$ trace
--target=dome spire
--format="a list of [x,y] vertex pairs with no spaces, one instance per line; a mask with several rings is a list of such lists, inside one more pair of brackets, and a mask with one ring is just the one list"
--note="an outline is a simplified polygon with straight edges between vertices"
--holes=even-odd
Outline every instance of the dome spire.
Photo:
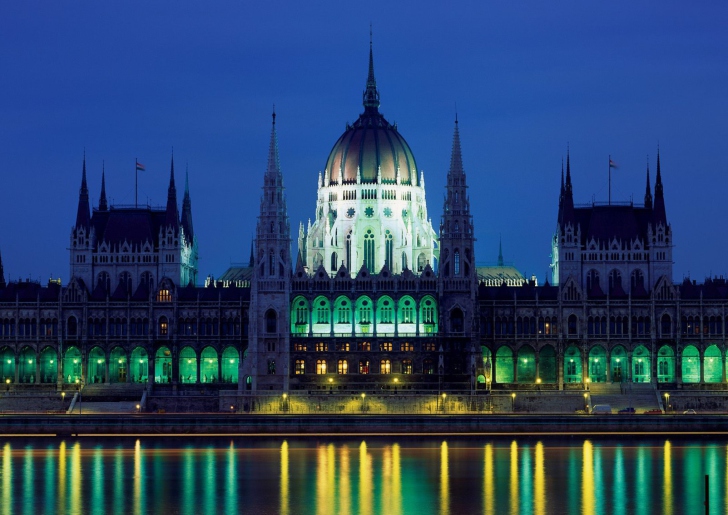
[[372,32],[371,23],[370,25],[370,41],[369,64],[368,76],[367,78],[366,89],[363,95],[363,103],[366,112],[378,112],[378,108],[380,105],[380,100],[379,93],[377,89],[375,75],[374,76],[373,53]]

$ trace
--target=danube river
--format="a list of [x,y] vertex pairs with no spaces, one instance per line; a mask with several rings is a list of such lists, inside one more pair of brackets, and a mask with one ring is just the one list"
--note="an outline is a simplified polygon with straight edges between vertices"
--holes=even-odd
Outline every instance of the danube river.
[[67,513],[145,513],[358,514],[626,514],[703,514],[705,474],[709,475],[710,513],[727,514],[728,441],[691,438],[561,438],[405,437],[321,438],[175,437],[53,439],[49,438],[11,438],[0,441],[0,511],[10,514]]

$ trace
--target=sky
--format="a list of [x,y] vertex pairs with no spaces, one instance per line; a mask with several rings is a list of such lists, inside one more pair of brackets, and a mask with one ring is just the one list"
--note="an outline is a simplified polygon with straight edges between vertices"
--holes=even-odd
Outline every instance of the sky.
[[363,110],[361,101],[367,75],[370,22],[373,30],[374,64],[383,115],[397,124],[425,175],[428,211],[435,228],[439,227],[456,111],[476,233],[476,262],[495,263],[501,238],[505,260],[543,282],[550,267],[550,241],[556,225],[561,166],[569,148],[576,204],[608,200],[608,157],[620,166],[612,172],[612,200],[643,203],[648,162],[654,179],[656,154],[659,145],[667,214],[674,236],[674,279],[728,275],[727,201],[728,179],[728,3],[539,1],[500,2],[370,1],[363,4],[347,2],[131,1],[121,2],[70,1],[2,2],[0,8],[0,245],[6,280],[69,278],[69,240],[76,213],[84,150],[92,202],[97,206],[103,165],[108,198],[112,204],[134,204],[134,159],[147,166],[138,179],[139,202],[164,206],[173,151],[180,205],[186,168],[189,172],[194,225],[199,247],[199,277],[219,276],[233,263],[247,262],[259,207],[274,103],[281,161],[294,244],[299,222],[314,218],[317,179],[336,140]]

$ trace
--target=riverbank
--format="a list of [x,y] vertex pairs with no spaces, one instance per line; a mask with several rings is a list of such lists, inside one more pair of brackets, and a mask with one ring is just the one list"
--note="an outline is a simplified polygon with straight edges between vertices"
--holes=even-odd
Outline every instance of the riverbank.
[[724,433],[728,431],[728,415],[447,415],[283,415],[190,413],[186,414],[67,415],[0,415],[0,434],[21,436],[44,435],[67,436],[142,435],[313,435],[468,434],[474,435],[541,434],[566,435],[590,434],[693,434]]

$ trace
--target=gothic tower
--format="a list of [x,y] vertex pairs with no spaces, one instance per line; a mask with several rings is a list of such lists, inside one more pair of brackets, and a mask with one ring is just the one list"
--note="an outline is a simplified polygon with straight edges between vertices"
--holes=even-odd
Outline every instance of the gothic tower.
[[287,390],[289,373],[290,305],[291,256],[290,251],[291,242],[289,222],[287,213],[282,174],[280,169],[274,111],[270,142],[267,169],[265,173],[255,240],[255,260],[251,288],[250,319],[248,356],[244,361],[241,377],[245,377],[246,387],[252,390]]
[[474,229],[467,190],[466,175],[463,168],[458,122],[456,116],[450,167],[447,177],[446,194],[440,230],[440,264],[439,271],[440,319],[446,322],[440,326],[443,339],[440,350],[445,353],[440,360],[439,373],[469,374],[474,376],[475,371],[473,333],[472,328],[475,315],[475,300],[477,284],[477,273],[474,256]]
[[89,193],[86,174],[86,158],[84,152],[81,187],[80,186],[76,222],[72,228],[70,240],[70,276],[79,278],[84,280],[87,288],[93,288],[92,251],[94,244],[94,236],[92,228],[90,212]]
[[650,257],[649,280],[653,288],[661,277],[665,276],[669,283],[672,284],[672,236],[671,227],[667,222],[662,180],[659,149],[657,150],[656,179],[654,191],[654,204],[652,212],[652,219],[648,226],[648,239],[650,243]]
[[564,183],[563,161],[562,165],[561,187],[557,225],[557,229],[552,242],[552,285],[564,284],[569,277],[580,278],[580,228],[577,223],[574,206],[572,182],[570,168],[570,154],[567,148],[566,169],[566,179]]

